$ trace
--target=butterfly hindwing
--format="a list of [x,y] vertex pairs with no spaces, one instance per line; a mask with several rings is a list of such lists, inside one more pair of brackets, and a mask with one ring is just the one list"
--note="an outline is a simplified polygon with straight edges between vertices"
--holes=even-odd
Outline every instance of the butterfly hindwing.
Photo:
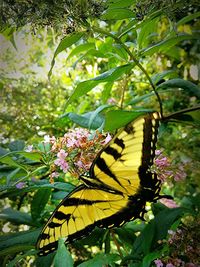
[[47,254],[51,252],[57,248],[58,240],[61,237],[66,238],[66,244],[90,233],[92,229],[96,226],[103,227],[113,227],[113,219],[116,224],[116,220],[118,217],[118,225],[125,223],[124,218],[118,215],[125,212],[125,211],[129,205],[129,199],[125,196],[121,194],[117,194],[113,192],[109,192],[96,188],[89,188],[84,185],[82,185],[77,188],[61,202],[52,215],[43,229],[38,240],[37,244],[37,248],[41,251],[40,254],[43,255]]

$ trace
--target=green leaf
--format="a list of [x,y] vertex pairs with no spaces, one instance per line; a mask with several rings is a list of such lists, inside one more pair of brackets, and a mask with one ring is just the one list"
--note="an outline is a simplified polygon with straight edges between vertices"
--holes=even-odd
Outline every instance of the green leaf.
[[162,71],[164,72],[154,74],[151,78],[154,84],[156,84],[162,80],[164,78],[174,78],[178,76],[177,72],[176,72],[173,70],[165,70],[167,71]]
[[137,41],[138,49],[141,49],[145,47],[149,44],[150,39],[149,37],[156,31],[156,27],[159,20],[159,19],[160,18],[156,17],[150,21],[147,22],[149,23],[144,24],[141,28],[137,30]]
[[[90,130],[92,126],[95,122],[95,118],[96,119],[98,120],[99,114],[100,113],[106,109],[111,108],[111,106],[109,105],[102,105],[98,107],[95,111],[91,112],[91,114],[88,124]],[[101,121],[102,122],[100,126],[100,128],[103,122]]]
[[82,127],[87,128],[93,129],[95,130],[99,128],[103,124],[104,120],[104,117],[103,119],[102,115],[95,116],[91,122],[91,117],[93,117],[94,112],[89,112],[82,115],[79,115],[75,113],[69,112],[71,113],[68,113],[64,116],[68,116],[70,120],[79,125]]
[[16,187],[11,186],[7,186],[4,188],[5,192],[1,192],[1,198],[18,196],[22,194],[23,195],[24,193],[34,191],[38,189],[56,189],[60,190],[65,191],[68,193],[72,191],[74,188],[75,187],[71,184],[66,182],[65,183],[61,182],[55,182],[52,184],[47,180],[40,180],[42,181],[37,181],[37,183],[32,185],[27,186],[21,189],[16,190]]
[[51,63],[51,67],[49,72],[48,74],[49,79],[50,77],[51,76],[53,67],[54,67],[55,61],[56,56],[63,51],[74,44],[82,38],[84,34],[83,32],[74,32],[76,33],[72,33],[68,35],[64,38],[62,39],[57,48],[54,54],[53,59]]
[[152,261],[161,257],[162,255],[162,251],[155,251],[153,252],[148,254],[143,258],[141,267],[147,267],[151,266]]
[[115,230],[115,234],[116,232],[121,242],[122,243],[123,243],[130,246],[131,248],[132,246],[132,245],[134,242],[136,238],[136,237],[133,232],[132,229],[124,228],[116,228]]
[[176,27],[177,25],[177,27],[190,21],[199,17],[200,16],[200,12],[196,12],[196,13],[188,15],[189,16],[186,16],[177,22]]
[[195,39],[199,39],[200,37],[198,34],[188,35],[190,34],[181,34],[183,35],[178,35],[162,41],[158,43],[140,51],[142,56],[149,56],[154,54],[155,53],[159,53],[164,52],[168,50],[172,47],[179,43],[180,42],[186,40]]
[[22,140],[16,140],[12,142],[11,142],[8,146],[11,152],[12,151],[18,151],[23,150],[25,146],[25,142]]
[[102,20],[120,20],[128,18],[134,18],[135,16],[135,12],[134,14],[131,10],[124,8],[110,8],[106,10],[101,17]]
[[155,216],[156,229],[156,233],[154,237],[154,241],[153,246],[155,246],[158,240],[161,240],[165,238],[168,232],[168,231],[173,223],[180,218],[183,213],[184,209],[180,208],[172,208],[174,209],[166,208],[164,205],[164,210],[163,210]]
[[8,155],[12,154],[11,155],[14,153],[9,153],[1,157],[0,158],[0,162],[6,164],[10,166],[21,168],[25,170],[25,166],[19,163],[10,156]]
[[164,82],[157,87],[157,89],[174,88],[181,88],[200,99],[200,87],[199,87],[191,82],[189,81],[184,80],[179,78],[175,79],[172,79],[165,82]]
[[0,148],[0,156],[3,156],[7,154],[8,152],[9,154],[9,151],[1,147]]
[[162,205],[162,210],[157,214],[156,215],[154,219],[150,221],[138,238],[136,240],[133,246],[132,255],[138,255],[142,253],[146,255],[154,249],[157,245],[157,241],[165,238],[169,229],[174,222],[179,219],[183,212],[183,208],[178,208],[170,209]]
[[51,190],[49,189],[39,189],[35,194],[32,201],[31,206],[31,215],[33,220],[36,221],[37,221],[44,209],[51,195]]
[[114,52],[117,53],[117,56],[118,54],[119,58],[127,62],[128,61],[128,57],[127,53],[123,47],[119,44],[113,44]]
[[134,4],[135,1],[133,0],[110,0],[105,4],[107,4],[109,8],[121,8],[128,7]]
[[40,152],[32,152],[20,151],[14,154],[18,154],[24,156],[26,158],[36,162],[41,162],[42,158],[42,154],[44,153]]
[[10,234],[5,234],[1,236],[0,237],[0,256],[14,254],[18,252],[22,252],[24,250],[30,249],[35,247],[35,244],[38,236],[41,230],[42,229],[35,229],[37,230],[25,231],[21,231],[16,233]]
[[81,53],[86,52],[84,51],[88,52],[88,50],[93,49],[95,49],[95,44],[93,43],[84,43],[86,44],[82,44],[77,46],[72,50],[67,58],[68,61],[71,57],[72,57]]
[[72,257],[69,252],[66,248],[66,247],[64,243],[64,239],[60,238],[58,243],[58,247],[54,260],[54,267],[73,267],[73,261]]
[[[20,177],[20,179],[26,176],[27,174],[28,173],[23,170],[25,169],[17,168],[7,174],[6,180],[7,182],[7,186],[12,180],[17,181]],[[16,191],[16,188],[15,189]]]
[[102,103],[103,103],[105,104],[111,95],[111,91],[113,86],[113,82],[110,82],[106,83],[102,92]]
[[53,267],[53,262],[55,254],[55,252],[49,254],[47,254],[49,255],[37,257],[35,261],[35,265],[33,266],[40,267],[48,267],[52,266]]
[[104,130],[107,131],[112,131],[119,128],[123,127],[130,122],[135,119],[139,116],[145,114],[145,110],[144,112],[142,111],[139,112],[135,111],[130,112],[132,111],[115,110],[111,110],[113,111],[108,111],[105,115],[105,123]]
[[71,103],[73,100],[77,99],[82,96],[89,92],[92,89],[98,85],[98,84],[108,82],[113,82],[120,78],[123,74],[128,73],[129,73],[134,65],[135,64],[131,63],[129,64],[123,65],[109,70],[96,77],[89,80],[84,81],[79,83],[70,97],[67,102],[67,104]]
[[11,209],[13,208],[8,208],[3,210],[2,210],[0,214],[0,219],[2,220],[11,222],[18,225],[19,224],[31,225],[35,226],[36,225],[34,221],[33,222],[31,216],[27,213],[22,212]]
[[116,266],[115,265],[114,263],[120,259],[119,255],[115,254],[99,254],[94,257],[94,258],[84,262],[78,265],[78,267],[100,267],[108,265],[112,266]]

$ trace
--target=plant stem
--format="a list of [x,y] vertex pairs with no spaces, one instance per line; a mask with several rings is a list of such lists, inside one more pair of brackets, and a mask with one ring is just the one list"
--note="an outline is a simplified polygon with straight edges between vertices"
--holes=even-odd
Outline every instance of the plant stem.
[[115,40],[118,44],[120,44],[123,49],[124,47],[124,49],[130,57],[130,60],[134,61],[135,63],[141,70],[145,75],[149,82],[158,100],[160,108],[161,118],[163,113],[162,106],[162,104],[161,99],[157,91],[156,92],[156,88],[148,73],[138,60],[124,43],[116,36],[111,33],[99,28],[94,26],[94,27],[91,28],[93,31],[110,37]]

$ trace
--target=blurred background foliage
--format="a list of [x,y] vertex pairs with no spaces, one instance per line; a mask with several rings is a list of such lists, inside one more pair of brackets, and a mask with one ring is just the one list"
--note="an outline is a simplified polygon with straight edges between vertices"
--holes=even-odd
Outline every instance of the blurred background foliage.
[[[113,119],[111,112],[120,109],[127,111],[149,109],[160,110],[159,102],[152,90],[150,79],[160,94],[165,115],[198,105],[200,97],[199,80],[200,73],[199,69],[200,49],[199,33],[200,23],[200,10],[198,1],[161,1],[99,0],[49,1],[1,1],[0,34],[1,47],[0,62],[0,92],[1,96],[0,109],[1,132],[0,136],[1,146],[0,153],[3,157],[1,169],[1,199],[2,203],[1,224],[4,233],[17,233],[9,236],[2,236],[1,243],[2,252],[1,257],[5,256],[3,267],[10,260],[12,266],[27,266],[32,263],[38,266],[50,266],[51,256],[42,263],[42,259],[35,260],[29,249],[33,248],[41,225],[62,197],[73,188],[69,177],[61,178],[54,184],[49,184],[48,169],[37,155],[32,155],[32,163],[26,154],[15,154],[5,157],[8,152],[22,151],[25,145],[38,144],[45,135],[63,136],[67,129],[80,125],[98,129],[103,114],[111,123]],[[199,112],[197,111],[191,114],[192,121],[182,121],[162,125],[160,131],[159,144],[174,163],[183,163],[186,167],[187,179],[177,184],[172,182],[165,187],[164,193],[172,195],[180,205],[186,209],[183,216],[181,212],[173,213],[173,220],[167,222],[175,228],[181,223],[186,224],[192,235],[186,238],[193,238],[191,229],[197,229],[199,225],[199,201],[200,197],[199,186],[200,155]],[[92,266],[101,266],[102,259],[107,266],[124,266],[130,261],[133,266],[151,266],[153,260],[166,253],[166,244],[161,249],[152,242],[147,250],[141,248],[134,256],[134,249],[139,242],[148,242],[148,235],[145,240],[145,231],[138,242],[137,236],[145,227],[145,223],[131,222],[121,229],[116,230],[118,235],[118,242],[125,245],[121,259],[124,264],[120,265],[118,251],[112,247],[112,254],[108,255],[110,252],[109,243],[112,238],[107,231],[97,229],[88,239],[75,242],[69,249],[74,256],[75,266],[91,258],[95,259]],[[154,211],[155,218],[160,216],[159,211],[163,212],[161,226],[169,212],[158,206]],[[18,190],[15,185],[22,180],[27,182],[27,187]],[[107,254],[94,257],[103,245]],[[180,252],[185,255],[181,259],[187,263],[193,260],[184,252]],[[92,127],[91,117],[97,119],[96,126]],[[20,251],[28,251],[28,256],[19,256]],[[41,211],[36,211],[39,200],[42,204]],[[128,238],[130,231],[135,232],[132,238]],[[148,234],[153,231],[150,227],[145,230]],[[43,202],[39,196],[47,196]],[[173,256],[168,250],[168,259]],[[112,122],[106,129],[112,129]],[[192,262],[198,265],[196,257]],[[164,238],[161,233],[157,240]],[[152,213],[146,220],[152,219]],[[20,236],[17,231],[23,231]],[[139,259],[136,265],[135,258]]]

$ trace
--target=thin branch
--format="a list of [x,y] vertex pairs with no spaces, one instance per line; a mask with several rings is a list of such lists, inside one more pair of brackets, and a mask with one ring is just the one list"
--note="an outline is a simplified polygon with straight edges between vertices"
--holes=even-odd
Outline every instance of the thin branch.
[[115,40],[117,43],[121,45],[130,57],[130,60],[134,61],[135,63],[141,70],[145,75],[149,82],[158,100],[160,108],[161,117],[163,117],[163,115],[162,102],[160,97],[157,91],[156,92],[156,88],[148,73],[138,60],[124,43],[116,36],[111,33],[97,27],[92,27],[91,29],[95,32],[102,34],[106,36],[108,36]]

